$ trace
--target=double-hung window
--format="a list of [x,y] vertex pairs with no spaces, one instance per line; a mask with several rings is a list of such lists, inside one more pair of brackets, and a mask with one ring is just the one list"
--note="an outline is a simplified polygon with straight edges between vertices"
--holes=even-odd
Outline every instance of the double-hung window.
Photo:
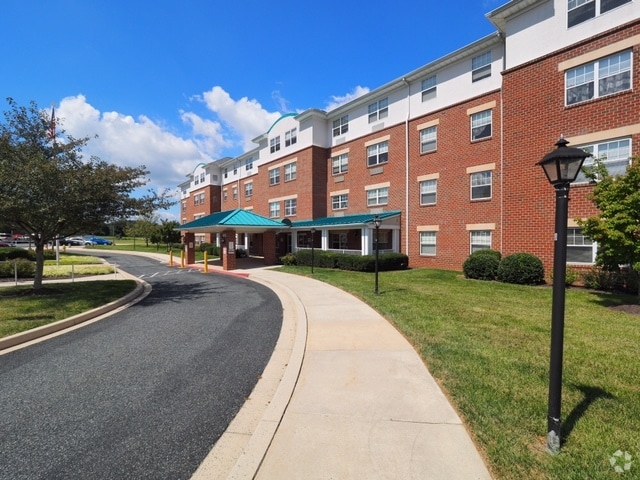
[[477,230],[470,232],[470,253],[474,253],[476,251],[486,249],[491,249],[491,230]]
[[383,188],[378,188],[367,190],[367,206],[373,206],[386,205],[388,202],[388,187],[381,187]]
[[427,180],[419,182],[420,192],[420,205],[432,205],[436,204],[437,194],[437,182],[436,178],[431,180]]
[[293,198],[295,199],[288,199],[284,201],[285,216],[295,216],[297,212],[297,199]]
[[570,105],[609,95],[631,89],[631,50],[627,50],[578,67],[567,70],[565,77],[566,104]]
[[293,162],[288,164],[284,166],[284,181],[286,182],[291,181],[296,179],[296,174],[297,166],[296,162]]
[[373,103],[368,106],[368,122],[372,123],[387,117],[388,115],[388,98],[385,98]]
[[335,137],[347,133],[349,124],[349,119],[348,115],[339,118],[333,121],[332,135]]
[[346,173],[348,170],[348,154],[344,153],[339,155],[332,158],[332,175],[338,175]]
[[270,218],[278,218],[280,215],[280,203],[281,202],[277,201],[275,202],[271,202],[269,205],[269,214]]
[[250,197],[253,195],[253,182],[249,182],[244,184],[245,193],[245,197],[249,198]]
[[[607,169],[607,172],[611,175],[620,175],[625,173],[628,165],[630,164],[631,152],[631,138],[623,138],[589,145],[585,145],[578,147],[593,155],[585,160],[583,166],[588,167],[593,166],[595,157],[600,159]],[[589,181],[583,172],[580,172],[574,183],[584,183]]]
[[492,195],[492,171],[475,172],[471,174],[471,200],[479,200],[490,199]]
[[436,231],[422,231],[424,232],[419,232],[420,236],[420,255],[429,256],[436,256]]
[[238,190],[237,186],[233,186],[232,191],[232,197],[234,200],[238,198]]
[[285,147],[287,147],[297,143],[297,128],[293,128],[285,133]]
[[437,83],[436,74],[425,79],[421,83],[421,90],[422,102],[424,102],[431,99],[436,98],[437,90]]
[[280,150],[280,136],[276,136],[270,140],[270,153],[274,153]]
[[584,236],[581,228],[567,228],[567,254],[566,259],[567,263],[576,263],[593,264],[595,261],[595,257],[597,249],[595,243],[588,237]]
[[278,167],[279,168],[274,168],[270,170],[269,171],[269,184],[271,185],[275,185],[280,183],[280,168]]
[[253,169],[253,160],[252,158],[248,158],[250,159],[245,160],[245,170],[248,171],[249,171]]
[[631,0],[567,0],[568,11],[567,26],[570,27],[577,25],[595,17],[598,10],[600,15],[627,3],[631,3]]
[[348,207],[348,195],[349,194],[345,193],[344,194],[340,194],[334,195],[330,198],[332,198],[332,210],[340,210],[347,209]]
[[486,110],[471,115],[471,140],[473,141],[485,138],[492,137],[492,110]]
[[432,152],[437,150],[437,126],[431,126],[420,131],[420,154],[425,153]]
[[388,162],[388,141],[384,141],[367,147],[367,164],[369,167],[374,166]]
[[491,64],[492,58],[491,51],[488,51],[472,58],[472,82],[475,82],[484,78],[491,76]]

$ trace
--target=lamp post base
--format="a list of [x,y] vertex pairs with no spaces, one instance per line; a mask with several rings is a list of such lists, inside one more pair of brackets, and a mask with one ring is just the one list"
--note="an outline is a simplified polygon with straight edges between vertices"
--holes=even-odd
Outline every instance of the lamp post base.
[[554,455],[558,454],[560,451],[560,437],[552,430],[547,433],[547,451]]

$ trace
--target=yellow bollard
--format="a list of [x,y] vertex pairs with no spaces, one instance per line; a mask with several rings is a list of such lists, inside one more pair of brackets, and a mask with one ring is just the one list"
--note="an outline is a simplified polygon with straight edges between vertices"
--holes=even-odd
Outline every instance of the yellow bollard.
[[205,249],[204,254],[204,273],[208,273],[208,253]]
[[171,249],[169,252],[169,266],[173,266],[173,252]]
[[184,268],[185,266],[185,253],[183,250],[181,253],[181,264],[180,268]]

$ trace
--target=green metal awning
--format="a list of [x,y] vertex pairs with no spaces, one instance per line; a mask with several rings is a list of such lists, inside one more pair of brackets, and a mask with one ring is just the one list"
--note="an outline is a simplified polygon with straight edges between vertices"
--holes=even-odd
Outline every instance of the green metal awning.
[[369,213],[363,214],[355,214],[340,216],[334,216],[321,218],[313,220],[297,221],[291,223],[292,229],[301,230],[313,228],[319,229],[322,228],[334,228],[343,227],[352,228],[356,226],[364,226],[371,225],[375,216],[379,217],[382,221],[400,216],[401,210],[395,210],[376,214]]
[[254,213],[248,210],[237,209],[229,211],[217,212],[190,222],[181,225],[175,230],[187,231],[197,233],[214,233],[221,232],[228,229],[232,229],[247,233],[252,232],[263,232],[269,230],[275,230],[288,228],[288,225],[282,222],[273,220]]

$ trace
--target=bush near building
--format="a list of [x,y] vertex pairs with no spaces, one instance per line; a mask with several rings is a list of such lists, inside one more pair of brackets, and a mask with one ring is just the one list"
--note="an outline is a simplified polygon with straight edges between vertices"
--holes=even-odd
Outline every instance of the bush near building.
[[501,258],[501,254],[499,251],[487,249],[483,249],[473,253],[463,262],[463,273],[466,278],[482,280],[494,280],[497,278],[498,270]]
[[[313,263],[315,267],[324,268],[335,268],[343,270],[366,272],[371,272],[375,271],[375,255],[369,255],[362,256],[323,251],[319,250],[313,252]],[[384,271],[403,270],[408,268],[408,255],[399,253],[385,253],[379,255],[378,263],[379,271]],[[293,254],[289,254],[279,259],[286,265],[296,265],[311,266],[312,262],[312,254],[311,250],[301,250]]]
[[534,255],[522,252],[509,255],[503,258],[498,266],[497,279],[505,283],[509,283],[527,285],[537,285],[545,283],[544,278],[544,266],[541,260]]

